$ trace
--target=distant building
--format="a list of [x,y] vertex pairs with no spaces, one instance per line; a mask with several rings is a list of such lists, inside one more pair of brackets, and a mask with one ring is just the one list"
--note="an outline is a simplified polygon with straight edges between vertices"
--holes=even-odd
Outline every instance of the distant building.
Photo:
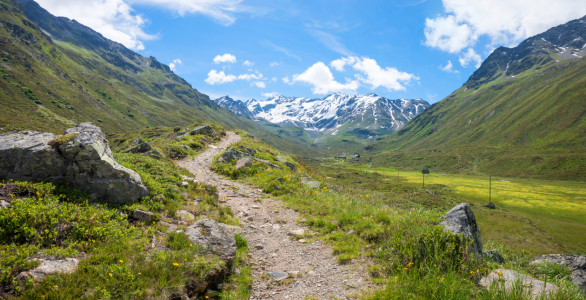
[[360,155],[358,154],[356,155],[354,155],[350,156],[350,159],[355,159],[360,158]]
[[347,157],[345,156],[338,156],[338,158],[343,159],[347,159]]

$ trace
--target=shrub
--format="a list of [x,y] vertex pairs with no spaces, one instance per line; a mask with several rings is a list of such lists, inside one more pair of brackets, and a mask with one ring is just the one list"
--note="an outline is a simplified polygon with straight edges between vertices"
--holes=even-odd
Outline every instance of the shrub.
[[[34,94],[34,93],[30,88],[26,87],[22,87],[21,90],[23,94],[29,98],[29,99],[35,101],[36,103],[38,99]],[[37,103],[40,104],[42,103]]]
[[173,159],[182,159],[186,157],[187,157],[188,153],[181,145],[175,144],[173,144],[168,147],[166,153],[167,151],[168,156]]

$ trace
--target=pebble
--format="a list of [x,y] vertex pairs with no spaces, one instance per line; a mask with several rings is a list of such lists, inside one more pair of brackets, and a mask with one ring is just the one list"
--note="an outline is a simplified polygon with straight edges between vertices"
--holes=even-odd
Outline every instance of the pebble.
[[262,245],[258,244],[256,246],[255,244],[255,249],[258,249],[259,250],[264,248]]
[[301,239],[297,241],[300,243],[304,243],[307,241],[305,239]]

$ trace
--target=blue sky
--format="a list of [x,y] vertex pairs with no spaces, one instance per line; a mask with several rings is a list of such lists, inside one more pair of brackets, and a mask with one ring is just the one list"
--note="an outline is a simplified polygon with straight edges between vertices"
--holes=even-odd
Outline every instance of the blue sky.
[[564,0],[556,4],[543,0],[386,0],[352,1],[348,0],[280,1],[242,0],[38,0],[39,4],[56,15],[72,18],[146,56],[153,56],[163,63],[172,65],[175,73],[184,78],[195,88],[213,98],[228,95],[236,99],[264,99],[274,93],[288,96],[321,97],[334,92],[345,92],[350,94],[373,93],[390,98],[421,98],[433,103],[440,100],[461,86],[493,49],[501,45],[514,46],[526,38],[586,14],[586,0]]

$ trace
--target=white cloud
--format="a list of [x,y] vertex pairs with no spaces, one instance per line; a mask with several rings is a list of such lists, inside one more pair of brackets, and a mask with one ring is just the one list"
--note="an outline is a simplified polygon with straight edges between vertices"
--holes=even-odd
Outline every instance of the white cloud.
[[357,62],[353,66],[354,69],[362,72],[366,75],[366,79],[360,75],[356,75],[356,78],[362,82],[370,85],[372,89],[382,86],[391,91],[405,90],[405,87],[401,83],[405,84],[409,83],[412,79],[419,80],[418,76],[404,72],[399,71],[395,68],[386,67],[384,69],[380,67],[374,59],[366,58],[363,57],[362,59],[356,58]]
[[481,36],[487,36],[493,44],[515,45],[524,39],[542,32],[550,28],[581,17],[586,15],[586,0],[558,0],[553,2],[549,0],[442,0],[447,16],[439,16],[434,19],[426,19],[425,34],[426,38],[425,45],[452,53],[457,53],[466,48],[473,46]]
[[219,72],[215,70],[211,70],[208,74],[208,79],[207,77],[204,81],[210,85],[221,84],[235,81],[237,78],[236,76],[231,74],[227,75],[222,71]]
[[442,71],[450,73],[459,73],[459,71],[453,69],[453,65],[451,61],[449,59],[448,62],[443,68],[441,65],[439,67]]
[[288,77],[285,77],[281,79],[284,83],[290,83],[290,81]]
[[177,65],[181,65],[182,63],[183,62],[179,59],[175,59],[174,61],[173,59],[173,62],[169,64],[170,69],[175,72],[176,71],[176,67]]
[[280,62],[272,62],[268,65],[270,65],[270,67],[274,67],[280,65]]
[[261,44],[272,48],[276,51],[281,52],[293,58],[295,58],[301,61],[301,58],[295,55],[290,52],[285,48],[275,45],[272,43],[268,41],[264,40],[265,41],[261,41]]
[[259,81],[255,81],[257,82],[253,82],[254,85],[260,88],[265,88],[266,86],[265,82]]
[[351,51],[347,49],[345,45],[340,42],[338,37],[328,33],[318,30],[312,29],[308,29],[308,32],[315,38],[331,50],[346,56],[350,56],[354,54]]
[[278,78],[277,77],[273,77],[270,81],[270,82],[274,82],[278,81]]
[[238,76],[239,81],[240,80],[244,80],[249,81],[253,79],[258,80],[262,79],[263,77],[264,76],[260,73],[255,74],[257,75],[253,74],[243,74]]
[[460,55],[459,60],[460,63],[463,67],[467,67],[468,63],[474,62],[476,68],[480,67],[482,60],[481,56],[476,53],[472,48],[468,48],[468,50]]
[[269,98],[279,96],[280,94],[276,92],[272,92],[268,93],[262,93],[261,92],[262,96]]
[[351,91],[353,92],[357,90],[359,86],[359,82],[355,80],[353,81],[347,80],[346,85],[335,81],[334,77],[329,68],[322,62],[318,62],[309,68],[304,73],[297,75],[293,75],[292,82],[304,82],[313,86],[312,90],[314,94],[325,94],[344,91]]
[[87,26],[100,33],[107,38],[120,43],[129,48],[135,50],[144,50],[145,48],[142,41],[156,39],[157,35],[151,35],[144,32],[142,28],[148,24],[148,20],[135,13],[131,6],[124,0],[86,0],[82,1],[76,0],[37,0],[38,4],[56,16],[61,16],[73,19],[86,26]]
[[335,60],[330,63],[330,66],[340,72],[345,71],[345,66],[348,65],[352,65],[357,62],[356,61],[357,58],[355,57],[349,57],[345,58],[342,58]]
[[254,63],[247,60],[245,61],[244,61],[243,65],[250,67],[254,65]]
[[227,53],[223,55],[217,55],[213,60],[213,62],[217,64],[222,63],[236,63],[237,61],[235,56]]

